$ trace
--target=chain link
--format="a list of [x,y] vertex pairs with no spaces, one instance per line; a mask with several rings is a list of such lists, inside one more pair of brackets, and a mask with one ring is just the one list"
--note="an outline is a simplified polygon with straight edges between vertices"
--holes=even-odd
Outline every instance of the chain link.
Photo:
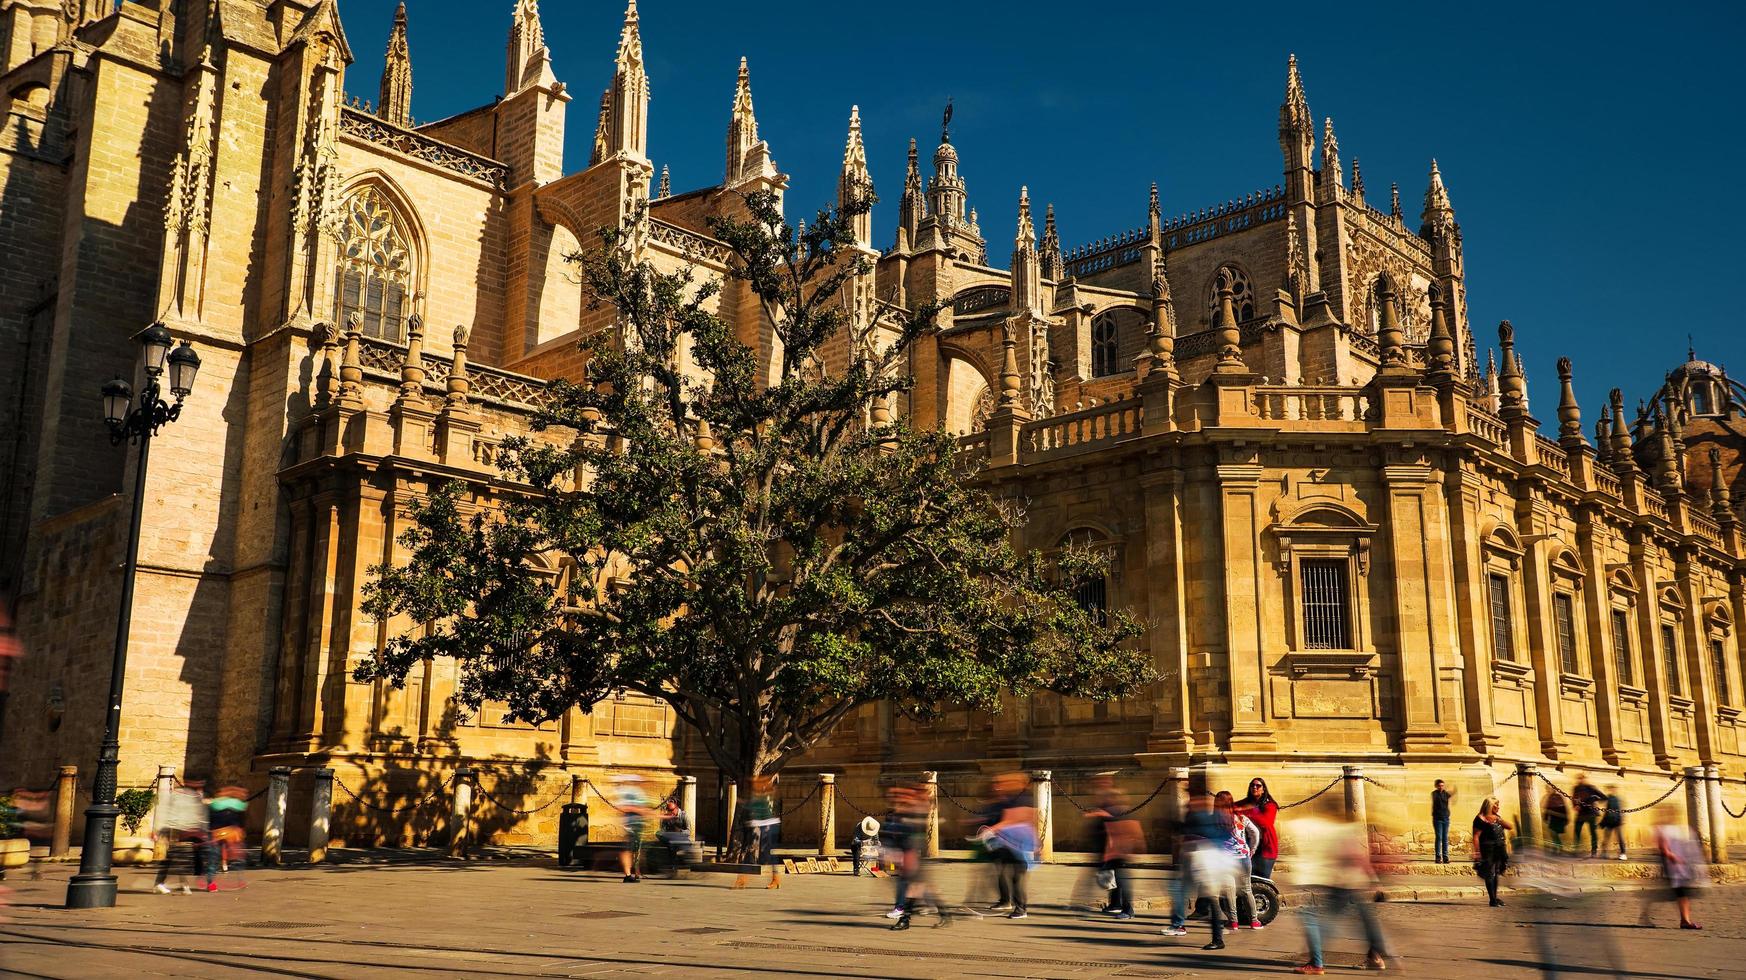
[[1303,799],[1292,803],[1278,804],[1278,808],[1282,811],[1304,805],[1317,799],[1342,783],[1346,778],[1343,774],[1336,777],[1320,790]]
[[481,786],[477,787],[481,795],[500,809],[516,815],[525,816],[533,815],[544,811],[559,801],[568,796],[567,790],[562,790],[546,802],[537,807],[526,809],[520,809],[506,804],[490,791]]
[[1676,776],[1674,782],[1666,792],[1652,802],[1636,807],[1620,809],[1621,814],[1637,813],[1659,805],[1675,792],[1686,781],[1683,773]]
[[817,795],[822,785],[822,781],[814,781],[812,789],[800,799],[778,811],[776,815],[778,820],[797,810]]
[[973,816],[978,815],[981,811],[967,806],[942,788],[937,786],[939,795],[965,813]]
[[835,795],[837,800],[847,805],[850,809],[864,817],[871,817],[875,819],[879,819],[878,815],[874,814],[863,808],[845,795],[839,790]]
[[453,783],[456,777],[452,775],[447,779],[440,783],[422,798],[408,805],[399,808],[378,806],[363,799],[336,776],[333,781],[353,801],[366,808],[377,812],[391,814],[410,812],[418,809],[430,802],[444,789]]
[[1721,807],[1728,816],[1735,819],[1746,819],[1746,804],[1743,805],[1740,813],[1734,813],[1728,806],[1724,797],[1720,802]]

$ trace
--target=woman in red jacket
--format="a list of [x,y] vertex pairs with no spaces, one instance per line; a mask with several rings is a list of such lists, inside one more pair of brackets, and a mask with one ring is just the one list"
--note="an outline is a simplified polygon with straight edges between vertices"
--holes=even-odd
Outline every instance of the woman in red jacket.
[[1251,873],[1254,877],[1269,878],[1278,857],[1279,845],[1276,823],[1279,807],[1269,792],[1264,780],[1258,777],[1253,779],[1249,785],[1247,797],[1237,803],[1236,809],[1256,823],[1261,832],[1261,841],[1251,858]]

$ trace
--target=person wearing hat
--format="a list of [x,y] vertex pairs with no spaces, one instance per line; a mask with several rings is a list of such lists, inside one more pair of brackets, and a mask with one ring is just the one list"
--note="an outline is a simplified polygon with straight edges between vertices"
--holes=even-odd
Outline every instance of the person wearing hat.
[[856,827],[852,840],[853,875],[861,876],[864,863],[877,863],[881,826],[878,820],[869,815],[864,817]]

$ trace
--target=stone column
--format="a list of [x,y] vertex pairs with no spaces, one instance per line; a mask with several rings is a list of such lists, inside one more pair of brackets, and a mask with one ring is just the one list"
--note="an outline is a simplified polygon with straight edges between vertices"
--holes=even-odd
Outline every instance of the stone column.
[[680,803],[681,809],[692,826],[694,837],[702,830],[697,824],[697,777],[689,775],[681,776]]
[[1037,770],[1032,773],[1033,785],[1037,814],[1037,831],[1040,862],[1051,863],[1054,858],[1054,831],[1052,789],[1052,770]]
[[734,821],[738,803],[737,796],[738,789],[737,782],[732,780],[724,780],[723,791],[721,795],[722,811],[718,818],[721,835],[718,840],[717,849],[718,859],[724,857],[731,847],[734,829]]
[[154,784],[153,808],[150,821],[153,833],[154,847],[154,858],[159,861],[166,859],[168,842],[166,835],[169,829],[163,825],[161,817],[165,812],[165,804],[174,790],[176,779],[176,766],[160,766]]
[[1706,771],[1703,766],[1691,766],[1684,769],[1685,782],[1684,786],[1688,826],[1702,848],[1709,849],[1711,836],[1708,802]]
[[1539,840],[1537,807],[1538,773],[1537,766],[1533,763],[1521,762],[1516,764],[1519,814],[1516,829],[1518,841],[1524,844]]
[[56,791],[53,832],[49,856],[53,858],[65,856],[70,852],[70,841],[72,820],[76,804],[77,776],[78,770],[76,766],[64,766],[60,768]]
[[1169,767],[1165,777],[1167,785],[1164,791],[1164,802],[1166,826],[1169,832],[1174,836],[1187,814],[1190,771],[1187,767]]
[[1363,769],[1361,765],[1343,765],[1345,808],[1346,817],[1360,826],[1367,826],[1367,812],[1365,796]]
[[923,775],[923,782],[927,789],[928,799],[928,812],[926,826],[925,853],[926,857],[937,857],[940,850],[940,800],[937,771],[925,771]]
[[1707,811],[1711,830],[1710,857],[1712,863],[1726,863],[1729,859],[1727,839],[1727,821],[1721,793],[1721,772],[1719,766],[1709,765],[1706,769],[1706,781]]
[[283,865],[283,852],[286,816],[289,792],[289,781],[292,769],[279,765],[270,769],[261,852],[263,865]]
[[837,852],[835,840],[835,820],[836,798],[835,773],[819,773],[819,854],[824,857],[834,856]]
[[308,862],[313,863],[322,863],[326,860],[329,843],[334,773],[332,768],[315,768],[308,834]]
[[473,770],[464,767],[457,770],[453,786],[449,856],[463,859],[469,856],[471,829],[472,791]]
[[581,774],[571,774],[570,804],[580,804],[585,803],[585,796],[587,781]]

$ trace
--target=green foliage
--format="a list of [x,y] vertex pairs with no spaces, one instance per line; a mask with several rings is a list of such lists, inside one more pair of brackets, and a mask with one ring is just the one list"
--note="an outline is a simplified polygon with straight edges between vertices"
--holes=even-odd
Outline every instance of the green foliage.
[[615,309],[620,327],[586,339],[587,383],[560,383],[532,438],[507,440],[497,461],[505,477],[501,507],[476,508],[473,488],[457,483],[435,487],[401,539],[410,560],[376,569],[365,603],[370,615],[420,623],[356,669],[358,679],[402,680],[427,657],[453,657],[462,665],[458,698],[475,711],[484,700],[505,702],[512,719],[541,722],[627,689],[660,699],[695,730],[722,770],[742,780],[773,771],[829,733],[853,708],[879,699],[924,720],[953,705],[999,711],[1002,697],[1046,690],[1101,699],[1125,695],[1151,679],[1132,618],[1080,608],[1071,589],[1103,569],[1097,556],[1076,552],[1052,558],[1014,551],[1019,508],[996,500],[965,471],[948,433],[917,430],[877,409],[908,388],[906,358],[916,339],[932,329],[939,307],[883,311],[877,329],[851,312],[856,279],[871,270],[869,255],[854,246],[851,222],[871,201],[821,213],[799,234],[784,222],[771,194],[746,195],[741,217],[712,220],[712,231],[733,253],[732,274],[756,301],[781,346],[774,374],[714,310],[721,283],[635,261],[624,232],[602,232],[602,246],[576,258],[595,301]]
[[0,840],[17,838],[23,836],[23,824],[22,817],[10,794],[0,794]]
[[115,802],[120,812],[118,818],[129,835],[137,835],[141,824],[150,813],[155,803],[155,792],[148,789],[129,789],[118,794]]

